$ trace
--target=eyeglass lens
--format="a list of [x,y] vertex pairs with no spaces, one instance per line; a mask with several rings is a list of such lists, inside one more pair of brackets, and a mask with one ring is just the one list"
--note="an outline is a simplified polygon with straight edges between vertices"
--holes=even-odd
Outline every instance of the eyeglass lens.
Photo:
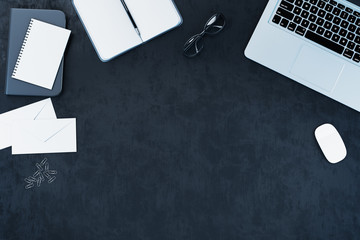
[[199,34],[192,37],[185,43],[184,50],[184,54],[189,57],[193,57],[197,55],[203,48],[204,46],[204,41],[202,35]]
[[224,27],[225,25],[225,19],[223,15],[224,14],[215,14],[215,15],[211,17],[205,25],[204,30],[205,33],[207,34],[211,34],[211,35],[219,33]]

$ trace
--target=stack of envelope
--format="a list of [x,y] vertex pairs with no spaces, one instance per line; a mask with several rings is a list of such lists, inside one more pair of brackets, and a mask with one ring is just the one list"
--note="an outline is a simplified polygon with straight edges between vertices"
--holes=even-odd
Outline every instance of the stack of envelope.
[[16,109],[0,115],[0,150],[4,149],[8,147],[12,147],[12,154],[29,154],[52,153],[77,152],[76,135],[76,118],[61,119],[57,119],[56,114],[51,99],[49,98],[17,109]]

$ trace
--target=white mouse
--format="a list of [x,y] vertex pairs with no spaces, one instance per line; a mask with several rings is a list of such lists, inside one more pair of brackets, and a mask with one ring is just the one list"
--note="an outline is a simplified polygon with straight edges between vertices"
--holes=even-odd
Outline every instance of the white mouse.
[[334,126],[330,124],[325,124],[318,127],[315,131],[315,136],[318,143],[321,149],[327,160],[331,163],[337,163],[341,161],[346,157],[347,153],[347,151],[344,143],[340,135]]

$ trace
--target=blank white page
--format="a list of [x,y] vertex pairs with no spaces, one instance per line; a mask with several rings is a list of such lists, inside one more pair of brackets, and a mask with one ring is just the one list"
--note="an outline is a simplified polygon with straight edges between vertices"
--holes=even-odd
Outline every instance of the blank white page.
[[99,56],[103,61],[107,61],[119,54],[136,46],[142,43],[141,39],[136,32],[120,0],[73,0],[74,5],[88,33]]
[[141,37],[144,42],[175,27],[179,25],[182,21],[181,17],[176,8],[172,0],[125,0],[127,6],[137,25],[141,35]]
[[40,21],[32,18],[24,41],[23,47],[19,55],[12,77],[16,79],[49,89],[52,89],[65,49],[70,35],[71,31],[63,28]]

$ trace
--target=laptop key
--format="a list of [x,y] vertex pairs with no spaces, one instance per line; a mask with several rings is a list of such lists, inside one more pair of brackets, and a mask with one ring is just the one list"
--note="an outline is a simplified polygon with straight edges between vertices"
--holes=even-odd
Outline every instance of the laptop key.
[[356,17],[360,17],[360,13],[356,11],[355,10],[354,14]]
[[347,12],[343,11],[342,11],[340,15],[341,18],[346,19],[348,18],[349,14]]
[[347,40],[348,38],[351,42],[354,38],[355,36],[353,33],[349,32],[347,35]]
[[355,47],[355,43],[351,42],[349,42],[347,46],[347,48],[351,49],[352,51]]
[[318,8],[316,6],[312,6],[310,10],[311,13],[316,14],[318,12]]
[[331,29],[332,32],[337,33],[338,33],[338,32],[340,29],[340,27],[336,25],[333,25],[333,27]]
[[297,25],[295,23],[291,22],[288,26],[288,28],[290,31],[294,31],[296,29]]
[[360,44],[360,37],[358,36],[356,36],[355,41],[354,39],[355,43]]
[[355,49],[355,52],[360,53],[360,45],[357,45]]
[[301,14],[301,18],[302,17],[306,19],[308,18],[309,14],[309,12],[305,11],[304,9]]
[[336,6],[342,10],[345,9],[345,6],[341,4],[339,4]]
[[297,16],[295,16],[294,21],[296,24],[300,24],[302,19],[301,17]]
[[355,32],[356,28],[356,26],[352,24],[350,24],[348,28],[349,31],[354,32]]
[[340,36],[336,34],[334,34],[332,38],[333,41],[338,42],[340,38]]
[[326,4],[324,1],[320,0],[317,6],[322,9],[322,7],[323,9]]
[[326,20],[331,21],[332,21],[332,20],[334,16],[332,14],[328,13],[327,13],[325,17]]
[[280,23],[280,26],[284,27],[285,28],[286,28],[289,22],[287,19],[283,18]]
[[314,5],[316,5],[318,1],[319,0],[310,0],[310,3]]
[[280,20],[281,22],[281,17],[279,15],[275,15],[272,20],[273,23],[279,24]]
[[335,5],[336,7],[337,3],[337,2],[333,0],[330,0],[330,4]]
[[309,27],[309,30],[314,31],[316,30],[317,26],[315,24],[311,23]]
[[344,10],[347,11],[348,13],[352,13],[354,11],[350,8],[348,7]]
[[360,35],[360,29],[359,27],[356,31],[356,34],[359,35]]
[[344,38],[341,38],[339,42],[341,45],[345,46],[347,43],[349,41]]
[[343,36],[344,38],[347,34],[347,31],[346,30],[342,28],[339,33],[339,35]]
[[344,54],[343,55],[348,58],[351,59],[353,57],[354,53],[354,52],[349,49],[345,49]]
[[358,63],[360,62],[360,54],[355,53],[354,57],[353,58],[354,61]]
[[322,26],[324,23],[324,19],[320,18],[318,18],[316,22],[317,25]]
[[320,35],[322,35],[324,33],[325,29],[321,27],[318,27],[317,31],[315,32],[318,33]]
[[332,41],[321,36],[313,32],[309,31],[307,31],[304,37],[314,42],[339,54],[342,54],[344,47],[336,43],[332,42]]
[[326,38],[331,38],[332,34],[331,32],[327,30],[324,35]]
[[324,10],[319,10],[318,15],[320,17],[324,17],[326,13]]
[[326,29],[330,29],[332,25],[330,22],[326,21],[323,27]]
[[276,13],[281,16],[289,20],[292,20],[294,18],[294,14],[284,9],[280,8],[279,7]]
[[295,3],[296,6],[302,6],[303,2],[302,0],[296,0]]
[[331,12],[333,8],[333,6],[329,4],[328,3],[325,7],[325,10],[329,12]]
[[338,16],[340,14],[341,10],[338,8],[333,8],[335,9],[331,12],[335,15]]
[[309,25],[309,21],[304,19],[301,24],[303,27],[307,28]]
[[300,35],[303,36],[305,33],[306,29],[303,27],[299,26],[297,27],[295,32]]
[[305,2],[302,7],[303,9],[308,10],[309,10],[311,5],[309,3]]
[[360,19],[358,19],[355,24],[358,26],[360,26]]
[[308,19],[310,20],[308,21],[315,22],[317,18],[314,14],[311,14]]
[[351,15],[348,17],[348,21],[352,23],[354,23],[356,19],[357,18],[353,15]]
[[294,7],[292,4],[283,0],[280,4],[281,7],[289,11],[292,11]]
[[272,20],[273,23],[278,24],[280,23],[281,19],[281,17],[277,15],[275,15]]
[[348,27],[349,23],[347,21],[343,20],[340,25],[342,27],[346,29]]
[[333,20],[333,23],[336,24],[340,24],[341,20],[339,17],[335,17]]
[[300,14],[302,10],[300,9],[302,8],[296,7],[295,8],[293,12],[298,15]]

